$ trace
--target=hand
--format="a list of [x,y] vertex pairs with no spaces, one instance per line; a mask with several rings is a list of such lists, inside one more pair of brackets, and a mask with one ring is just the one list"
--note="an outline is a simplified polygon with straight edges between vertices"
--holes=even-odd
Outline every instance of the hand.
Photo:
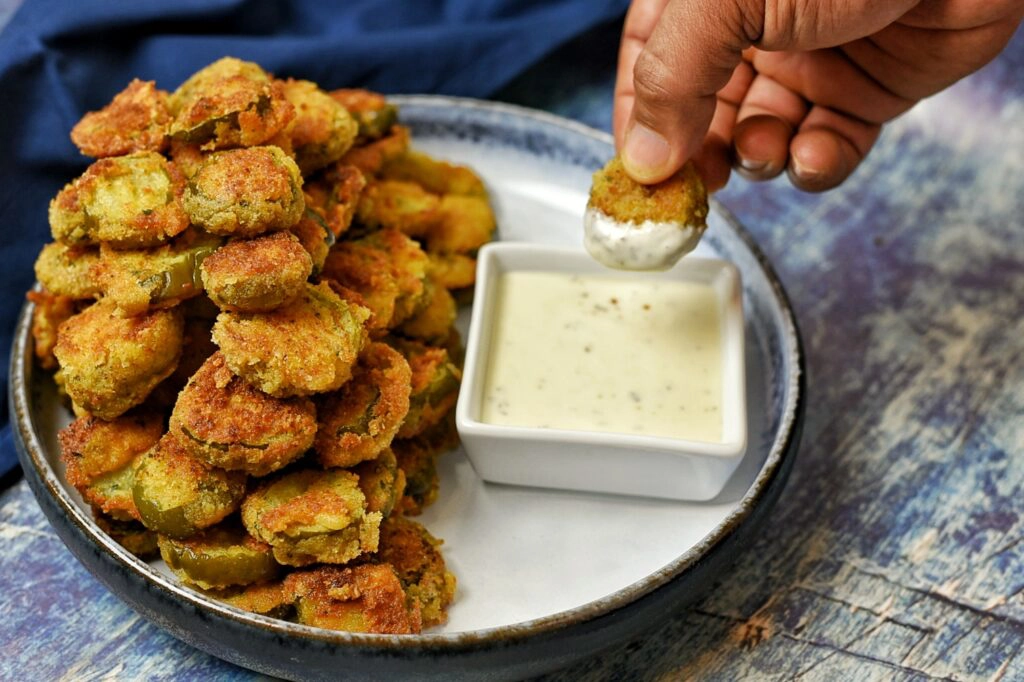
[[634,0],[626,17],[619,58],[613,115],[615,137],[627,172],[640,182],[653,183],[667,178],[692,157],[713,192],[726,184],[732,164],[745,176],[764,181],[787,171],[794,186],[811,192],[835,188],[851,174],[878,138],[882,125],[992,60],[1006,44],[1024,15],[1024,0]]

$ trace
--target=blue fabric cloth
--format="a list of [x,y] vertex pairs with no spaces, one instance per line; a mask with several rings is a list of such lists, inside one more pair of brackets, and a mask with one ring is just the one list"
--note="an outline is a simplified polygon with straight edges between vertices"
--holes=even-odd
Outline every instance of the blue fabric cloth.
[[71,143],[67,133],[84,112],[102,107],[134,77],[156,81],[158,86],[170,91],[196,70],[226,54],[256,62],[274,73],[316,81],[326,88],[365,87],[388,93],[438,93],[486,98],[563,42],[624,14],[628,0],[352,0],[336,3],[325,0],[198,0],[111,2],[107,0],[27,0],[0,35],[0,281],[0,385],[0,481],[17,466],[8,420],[7,390],[8,366],[13,329],[26,292],[34,284],[33,263],[41,247],[51,239],[46,216],[49,199],[89,163]]

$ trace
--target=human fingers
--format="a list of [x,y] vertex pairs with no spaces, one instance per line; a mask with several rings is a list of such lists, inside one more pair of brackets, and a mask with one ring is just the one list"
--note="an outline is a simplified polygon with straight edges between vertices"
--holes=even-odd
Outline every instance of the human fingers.
[[814,106],[804,119],[789,145],[789,161],[787,169],[791,182],[797,187],[806,191],[817,192],[835,188],[849,177],[868,153],[880,133],[881,125],[859,120],[822,106]]
[[651,29],[642,49],[636,54],[632,74],[633,102],[622,136],[621,155],[625,169],[635,179],[644,183],[653,183],[667,178],[700,149],[716,110],[716,94],[729,80],[740,59],[741,52],[751,41],[751,31],[759,31],[759,17],[751,18],[736,1],[722,2],[715,0],[669,0]]
[[787,168],[790,141],[809,109],[807,102],[797,94],[766,75],[760,73],[753,81],[738,111],[733,142],[736,166],[740,173],[751,179],[762,180],[774,178]]
[[633,72],[637,58],[644,48],[660,17],[668,0],[634,0],[626,14],[619,50],[616,78],[613,100],[613,114],[612,127],[617,147],[621,148],[626,127],[635,97]]

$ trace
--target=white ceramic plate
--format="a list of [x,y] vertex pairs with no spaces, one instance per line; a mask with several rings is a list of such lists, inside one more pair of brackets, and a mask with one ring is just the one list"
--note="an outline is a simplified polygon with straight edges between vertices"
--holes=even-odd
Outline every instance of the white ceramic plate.
[[[743,274],[746,339],[748,446],[744,459],[721,493],[709,502],[693,503],[483,484],[460,449],[441,458],[441,496],[419,519],[445,542],[443,552],[460,585],[445,628],[407,637],[329,632],[248,614],[204,598],[127,554],[98,529],[71,488],[63,481],[55,433],[70,417],[54,402],[49,378],[32,369],[26,308],[19,328],[11,363],[12,418],[26,475],[49,518],[79,559],[135,608],[186,641],[240,664],[282,676],[331,677],[342,659],[353,677],[410,673],[444,679],[456,672],[492,670],[497,678],[534,674],[571,661],[632,634],[696,595],[742,546],[779,494],[797,447],[803,400],[801,343],[784,292],[748,234],[714,203],[708,230],[696,254],[731,260]],[[480,173],[491,191],[499,225],[498,238],[582,247],[582,215],[592,174],[613,153],[610,136],[563,119],[516,107],[441,97],[412,96],[395,98],[413,132],[414,146],[435,156],[470,165]],[[423,668],[424,657],[437,665]]]

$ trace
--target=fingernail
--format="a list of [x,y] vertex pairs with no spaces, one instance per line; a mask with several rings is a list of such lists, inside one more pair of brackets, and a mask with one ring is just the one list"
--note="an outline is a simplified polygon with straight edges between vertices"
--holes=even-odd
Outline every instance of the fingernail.
[[768,171],[770,165],[768,161],[758,161],[742,157],[737,157],[737,170],[746,177],[755,179],[759,178]]
[[790,159],[789,170],[794,177],[805,182],[812,182],[820,178],[822,175],[821,171],[809,168],[801,164],[797,155],[793,154]]
[[627,172],[639,179],[659,177],[670,160],[670,148],[666,139],[656,132],[641,124],[635,122],[627,131],[622,152],[622,160]]

